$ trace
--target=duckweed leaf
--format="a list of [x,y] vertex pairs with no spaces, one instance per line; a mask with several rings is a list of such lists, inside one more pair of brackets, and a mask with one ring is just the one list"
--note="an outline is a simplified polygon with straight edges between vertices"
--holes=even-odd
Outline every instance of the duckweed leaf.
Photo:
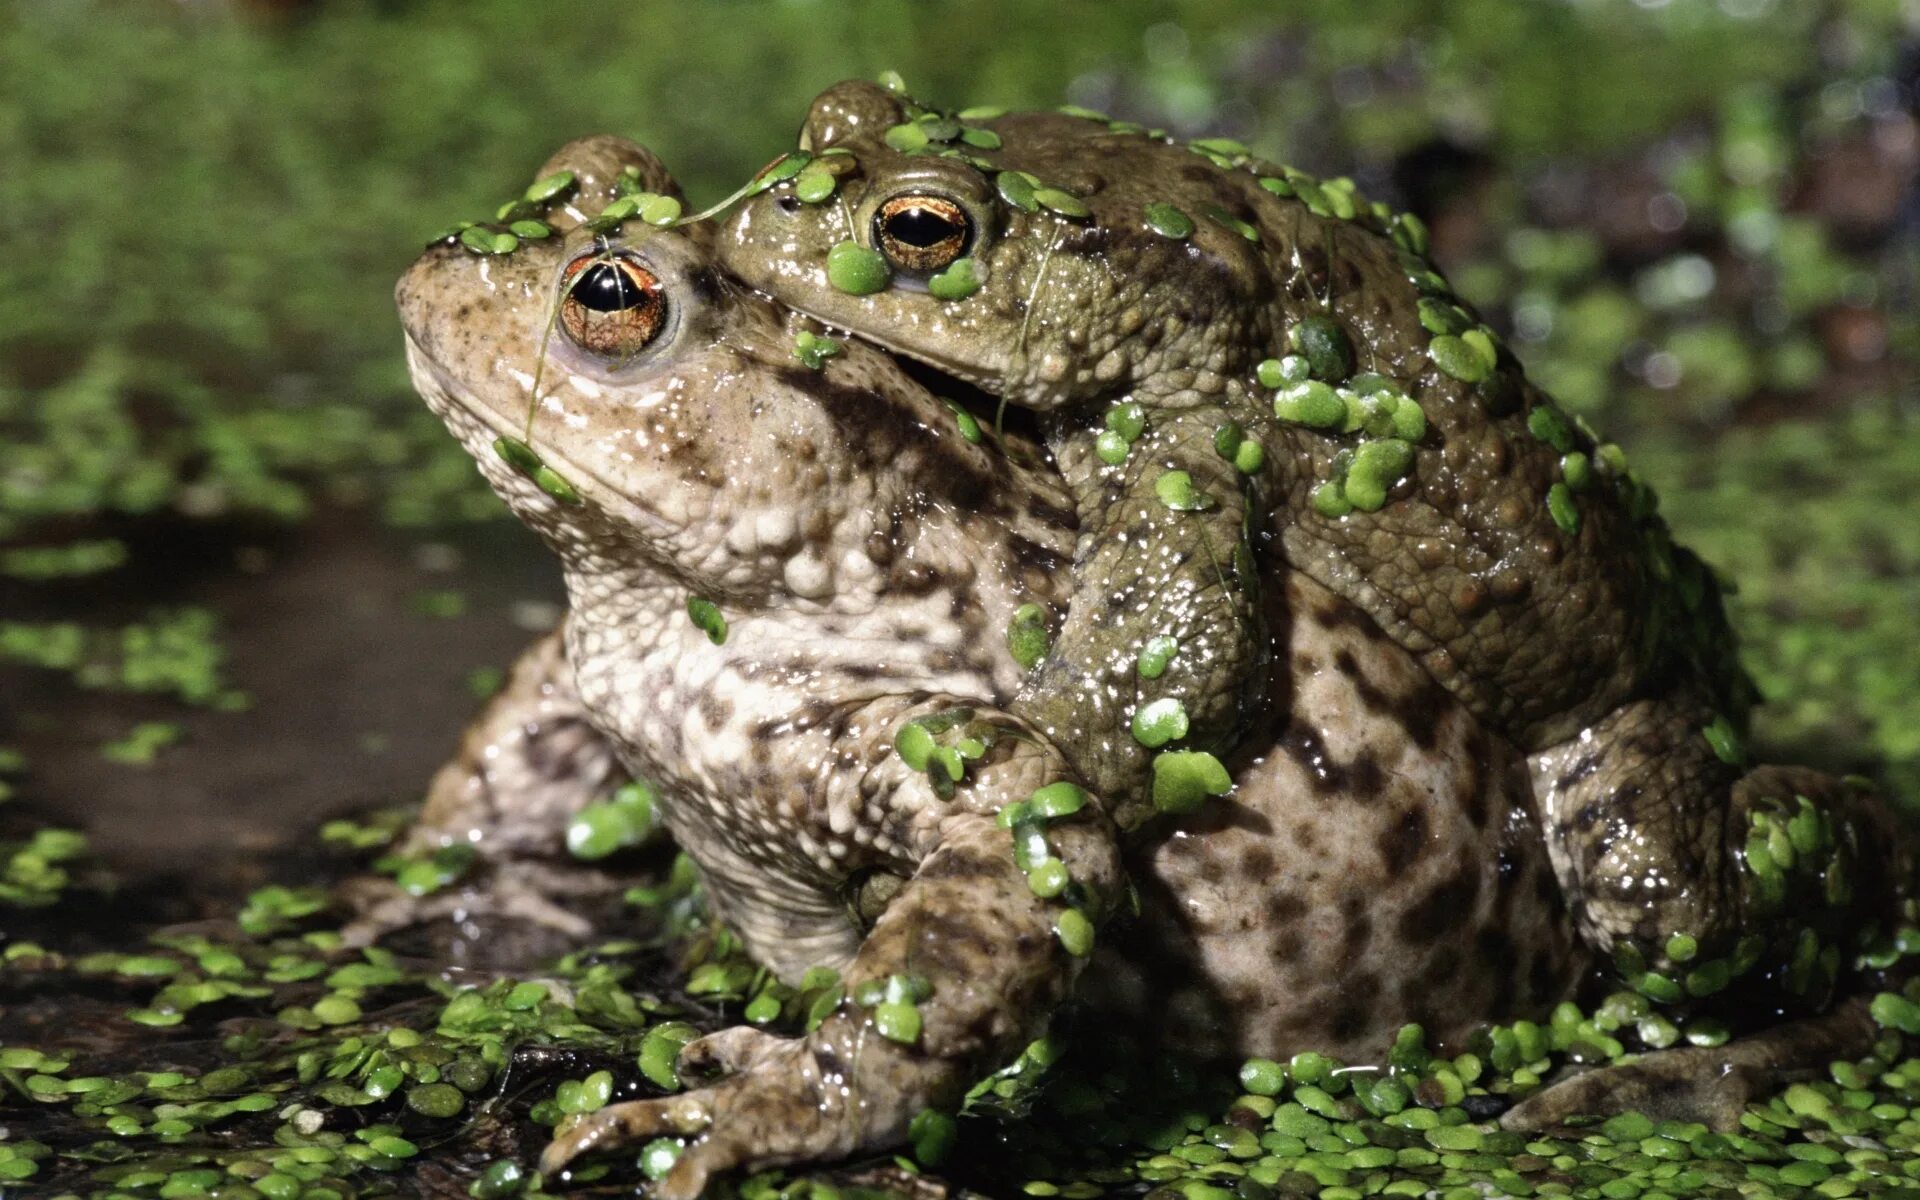
[[1045,610],[1038,604],[1028,603],[1019,607],[1010,621],[1006,636],[1008,649],[1022,668],[1030,669],[1045,656],[1049,648],[1049,640]]
[[561,170],[540,178],[528,187],[524,194],[524,200],[531,204],[544,204],[552,201],[573,188],[577,182],[575,173],[570,170]]
[[1091,210],[1081,198],[1057,187],[1043,186],[1033,190],[1033,198],[1040,206],[1059,216],[1076,220],[1090,218]]
[[907,122],[889,127],[882,137],[888,147],[903,153],[912,153],[927,148],[931,139],[926,126],[918,122]]
[[1429,342],[1428,355],[1444,374],[1465,383],[1478,383],[1491,375],[1491,368],[1480,355],[1457,336],[1449,335],[1435,335]]
[[976,260],[971,257],[962,257],[951,263],[946,269],[935,274],[927,280],[928,292],[942,301],[957,301],[973,295],[982,286],[983,276]]
[[884,257],[877,252],[850,241],[841,241],[829,251],[827,262],[827,275],[829,283],[839,291],[852,295],[869,295],[885,289],[890,281],[891,271]]
[[1232,787],[1232,780],[1223,764],[1212,754],[1198,751],[1170,751],[1159,754],[1153,761],[1152,799],[1157,811],[1177,816],[1197,810],[1207,798],[1225,795]]
[[1171,239],[1182,240],[1190,237],[1197,227],[1184,211],[1167,202],[1156,201],[1146,205],[1143,214],[1146,224],[1156,232]]
[[1182,702],[1176,697],[1164,697],[1140,706],[1134,713],[1131,724],[1132,735],[1139,743],[1149,748],[1157,748],[1185,736],[1189,728],[1189,718]]
[[1212,498],[1195,488],[1189,473],[1181,470],[1169,470],[1160,475],[1154,484],[1156,494],[1163,504],[1176,511],[1200,511],[1210,508],[1213,503]]
[[1162,634],[1150,638],[1141,649],[1137,657],[1137,672],[1141,678],[1156,679],[1162,676],[1178,652],[1179,644],[1173,636]]
[[1289,333],[1289,344],[1305,358],[1311,377],[1336,384],[1352,375],[1354,364],[1353,348],[1345,330],[1335,318],[1314,315],[1297,323]]
[[724,644],[728,633],[728,623],[719,608],[714,602],[699,596],[690,596],[687,602],[687,612],[695,627],[703,631],[714,645]]
[[493,448],[497,457],[523,474],[530,476],[535,471],[544,464],[540,456],[525,442],[515,438],[503,436],[494,441]]
[[1068,908],[1062,912],[1055,922],[1055,931],[1059,940],[1068,953],[1076,957],[1084,957],[1091,953],[1095,940],[1095,931],[1092,923],[1080,909]]
[[1040,820],[1052,820],[1066,817],[1078,812],[1090,801],[1087,793],[1077,785],[1067,781],[1058,781],[1036,790],[1027,801],[1031,815]]

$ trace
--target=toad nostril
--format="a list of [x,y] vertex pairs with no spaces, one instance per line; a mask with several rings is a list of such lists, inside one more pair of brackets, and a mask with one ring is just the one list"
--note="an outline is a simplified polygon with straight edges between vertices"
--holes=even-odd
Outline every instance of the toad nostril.
[[799,210],[802,202],[794,195],[780,195],[776,201],[777,207],[785,214],[791,215]]

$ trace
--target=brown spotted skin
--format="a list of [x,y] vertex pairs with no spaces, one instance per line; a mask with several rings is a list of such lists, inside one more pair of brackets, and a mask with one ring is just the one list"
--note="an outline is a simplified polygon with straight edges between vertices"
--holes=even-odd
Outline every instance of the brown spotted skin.
[[1270,672],[1271,705],[1232,761],[1236,791],[1129,853],[1129,869],[1142,894],[1143,916],[1086,984],[1097,1005],[1114,1009],[1164,1038],[1170,1051],[1213,1058],[1289,1055],[1310,1048],[1354,1062],[1374,1061],[1402,1023],[1419,1021],[1436,1040],[1454,1042],[1479,1022],[1538,1015],[1569,995],[1585,963],[1533,813],[1524,757],[1431,679],[1421,666],[1354,606],[1296,571],[1269,580],[1281,646]]

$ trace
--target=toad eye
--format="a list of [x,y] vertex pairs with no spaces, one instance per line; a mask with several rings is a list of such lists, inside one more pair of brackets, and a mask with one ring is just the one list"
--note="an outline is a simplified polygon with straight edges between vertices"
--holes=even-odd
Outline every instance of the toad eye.
[[903,270],[922,273],[941,270],[965,254],[974,235],[973,220],[962,206],[944,197],[920,194],[908,194],[891,198],[881,205],[874,216],[874,234],[876,245],[893,264]]
[[666,324],[667,301],[657,277],[629,258],[600,256],[582,258],[569,266],[563,279],[564,292],[559,317],[563,328],[572,341],[588,351],[614,358],[631,357],[650,345]]

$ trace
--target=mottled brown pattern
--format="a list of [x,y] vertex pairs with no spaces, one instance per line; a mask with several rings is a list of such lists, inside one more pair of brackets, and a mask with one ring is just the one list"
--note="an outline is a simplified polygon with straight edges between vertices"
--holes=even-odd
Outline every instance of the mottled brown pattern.
[[[1237,787],[1231,800],[1181,822],[1176,836],[1143,842],[1132,855],[1144,906],[1142,921],[1126,930],[1126,957],[1183,980],[1176,999],[1150,1014],[1129,1007],[1157,993],[1152,979],[1136,982],[1127,963],[1087,980],[1095,1004],[1140,1021],[1160,1021],[1170,1047],[1193,1053],[1287,1055],[1310,1047],[1366,1062],[1378,1053],[1401,1022],[1420,1019],[1438,1037],[1458,1036],[1494,1014],[1540,1013],[1567,993],[1585,961],[1558,894],[1502,880],[1511,861],[1549,872],[1541,838],[1515,843],[1510,828],[1532,829],[1523,759],[1443,692],[1431,719],[1432,747],[1410,741],[1378,701],[1432,690],[1423,668],[1371,623],[1304,576],[1279,572],[1265,584],[1271,627],[1283,632],[1268,688],[1289,705],[1268,710],[1232,761]],[[1366,795],[1329,782],[1351,780],[1351,762],[1373,762],[1379,775]],[[1469,819],[1468,810],[1498,811],[1501,820]],[[1305,674],[1294,667],[1303,659],[1328,666]],[[1357,679],[1377,693],[1370,703]]]
[[[1192,1055],[1284,1055],[1310,1048],[1368,1062],[1409,1019],[1446,1045],[1483,1021],[1545,1015],[1599,950],[1631,941],[1653,957],[1675,929],[1718,948],[1750,926],[1731,848],[1753,806],[1807,794],[1842,821],[1860,864],[1855,902],[1819,916],[1823,937],[1881,911],[1910,866],[1876,800],[1811,772],[1722,765],[1698,731],[1735,700],[1728,673],[1654,630],[1688,566],[1653,574],[1617,488],[1582,495],[1578,533],[1562,533],[1540,502],[1561,466],[1524,420],[1543,403],[1510,363],[1478,390],[1437,373],[1414,314],[1416,295],[1390,243],[1359,223],[1325,220],[1177,147],[1053,113],[1000,120],[1005,162],[1086,192],[1095,216],[1085,227],[997,209],[984,176],[965,162],[880,149],[900,101],[868,85],[843,85],[818,102],[803,137],[858,150],[840,205],[796,206],[769,190],[727,228],[585,230],[623,167],[656,192],[675,187],[649,153],[615,138],[584,139],[548,163],[581,179],[552,221],[560,236],[484,259],[447,244],[428,250],[398,288],[415,384],[510,506],[562,558],[572,607],[562,635],[534,648],[440,779],[412,846],[476,837],[489,860],[556,843],[567,816],[632,772],[657,783],[666,824],[697,865],[713,912],[783,979],[832,965],[852,984],[910,970],[933,982],[916,1046],[874,1037],[870,1014],[849,1001],[803,1039],[727,1030],[687,1051],[732,1073],[680,1097],[614,1105],[561,1130],[547,1162],[669,1133],[692,1140],[659,1194],[690,1200],[714,1173],[882,1149],[1029,1040],[1081,974],[1053,929],[1063,906],[1034,896],[992,814],[1059,779],[1090,783],[1096,801],[1046,834],[1097,915],[1123,910],[1123,864],[1141,899],[1138,919],[1107,922],[1081,998]],[[1301,316],[1324,311],[1348,329],[1365,364],[1407,385],[1432,425],[1385,509],[1328,520],[1307,499],[1343,442],[1274,421],[1251,372]],[[821,287],[817,260],[898,173],[935,180],[981,220],[985,288],[959,305],[901,288],[858,299]],[[587,253],[631,256],[658,278],[671,315],[657,343],[612,362],[548,330],[563,266]],[[1146,785],[1153,755],[1128,732],[1137,705],[1178,696],[1192,720],[1182,746],[1220,753],[1235,789],[1178,821],[1154,816]],[[965,706],[1003,735],[947,798],[893,751],[902,724]],[[856,337],[818,371],[797,363],[794,336],[823,330],[715,267],[717,251],[799,307],[926,361],[915,373]],[[1258,227],[1258,246],[1210,219],[1180,243],[1143,230],[1137,209],[1150,192],[1196,211],[1215,203]],[[997,396],[1037,409],[1049,459],[1018,420],[1004,438],[965,439],[947,400],[982,414]],[[1145,405],[1148,428],[1117,467],[1093,455],[1103,407],[1124,397]],[[578,496],[563,504],[499,459],[493,439],[522,433]],[[1040,605],[1053,645],[1030,673],[1014,662],[1004,634],[1023,604]],[[1213,445],[1229,417],[1268,449],[1265,469],[1243,479]],[[1211,506],[1175,512],[1156,492],[1166,470],[1185,470]],[[1163,675],[1139,675],[1139,648],[1160,633],[1178,645]],[[728,629],[717,645],[687,617],[691,596],[716,605]],[[505,905],[562,924],[565,910],[524,887]],[[1719,602],[1708,582],[1692,616],[1710,637]]]

